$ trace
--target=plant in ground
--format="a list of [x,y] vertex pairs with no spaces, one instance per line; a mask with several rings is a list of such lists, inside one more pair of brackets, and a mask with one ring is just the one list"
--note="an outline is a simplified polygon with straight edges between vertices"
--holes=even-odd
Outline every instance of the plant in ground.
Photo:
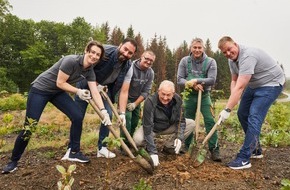
[[[107,137],[101,142],[106,143],[107,143],[107,148],[110,150],[117,148],[119,148],[121,145],[121,137],[117,138]],[[109,185],[111,184],[110,175],[110,160],[112,159],[106,159],[106,168],[107,168],[106,172],[105,187],[104,189],[109,189]],[[109,155],[108,156],[109,158]]]
[[288,179],[282,179],[281,183],[282,185],[281,190],[290,190],[290,180]]
[[147,183],[142,177],[141,179],[140,179],[138,184],[134,185],[133,190],[152,190],[152,187],[148,184]]
[[72,176],[72,172],[76,169],[76,165],[74,164],[75,165],[70,165],[68,169],[66,170],[63,166],[59,165],[56,166],[57,170],[61,173],[61,177],[60,182],[59,180],[57,184],[58,186],[58,190],[69,190],[73,189],[71,188],[74,182],[74,178]]

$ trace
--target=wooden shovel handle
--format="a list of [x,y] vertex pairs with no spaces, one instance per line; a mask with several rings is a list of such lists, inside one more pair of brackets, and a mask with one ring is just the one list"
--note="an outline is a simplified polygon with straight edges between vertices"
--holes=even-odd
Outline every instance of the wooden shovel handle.
[[199,131],[200,125],[201,109],[201,103],[202,91],[200,90],[199,89],[198,94],[197,107],[195,121],[196,125],[195,130],[195,137],[197,143]]
[[[130,158],[135,158],[135,157],[132,153],[131,151],[121,138],[118,137],[120,137],[113,127],[111,126],[113,125],[108,125],[105,127],[109,127],[108,128],[115,138],[119,138],[121,143],[121,145],[124,151],[126,151],[126,154],[127,152]],[[95,104],[92,99],[89,99],[88,101],[89,103],[93,108],[99,116],[103,121],[104,117],[100,110]]]
[[208,140],[213,134],[216,130],[218,125],[221,123],[221,119],[223,118],[219,118],[219,119],[212,128],[203,141],[202,143],[203,147]]

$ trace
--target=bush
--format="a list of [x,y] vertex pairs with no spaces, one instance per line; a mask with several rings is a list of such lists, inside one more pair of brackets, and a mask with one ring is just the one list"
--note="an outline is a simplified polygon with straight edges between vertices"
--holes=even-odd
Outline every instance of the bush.
[[21,110],[25,110],[26,108],[26,99],[23,95],[16,93],[18,94],[13,94],[10,96],[4,97],[0,99],[0,110],[2,111]]

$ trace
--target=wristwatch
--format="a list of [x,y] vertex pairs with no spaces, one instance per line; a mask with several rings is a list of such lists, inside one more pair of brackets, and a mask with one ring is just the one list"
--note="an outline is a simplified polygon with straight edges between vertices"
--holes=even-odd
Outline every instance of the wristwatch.
[[231,109],[227,108],[226,107],[225,111],[230,112],[231,112]]

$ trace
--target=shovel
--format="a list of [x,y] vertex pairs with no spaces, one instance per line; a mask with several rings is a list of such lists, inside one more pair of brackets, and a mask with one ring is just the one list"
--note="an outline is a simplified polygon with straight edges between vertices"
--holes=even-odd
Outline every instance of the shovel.
[[105,100],[109,103],[109,105],[111,108],[116,117],[117,117],[118,121],[120,124],[119,126],[124,133],[129,142],[132,146],[137,154],[141,156],[149,162],[152,167],[154,167],[153,161],[150,156],[148,152],[143,148],[142,147],[139,151],[138,149],[135,142],[128,131],[126,127],[122,123],[122,121],[118,113],[116,108],[114,106],[110,99],[105,91],[101,90],[100,93]]
[[193,141],[190,146],[190,155],[191,159],[193,157],[194,147],[195,147],[194,144],[196,145],[198,141],[199,130],[200,126],[201,108],[201,104],[202,90],[199,90],[198,93],[197,108],[196,113],[195,124],[196,122],[195,131],[195,143],[193,138]]
[[[152,174],[153,174],[154,168],[148,161],[139,155],[138,155],[135,157],[132,153],[131,151],[121,138],[118,137],[120,137],[116,131],[112,126],[113,125],[107,125],[108,128],[115,138],[119,138],[121,143],[121,146],[126,153],[128,154],[131,159],[144,169],[145,169],[147,173]],[[89,103],[93,108],[102,120],[103,120],[104,117],[100,110],[95,104],[92,99],[89,99],[88,101]]]
[[216,130],[218,125],[220,125],[221,121],[221,118],[219,118],[219,119],[212,128],[203,141],[201,145],[202,146],[200,146],[195,159],[193,163],[193,166],[196,167],[200,166],[204,161],[206,157],[207,149],[206,150],[205,145],[210,138]]

